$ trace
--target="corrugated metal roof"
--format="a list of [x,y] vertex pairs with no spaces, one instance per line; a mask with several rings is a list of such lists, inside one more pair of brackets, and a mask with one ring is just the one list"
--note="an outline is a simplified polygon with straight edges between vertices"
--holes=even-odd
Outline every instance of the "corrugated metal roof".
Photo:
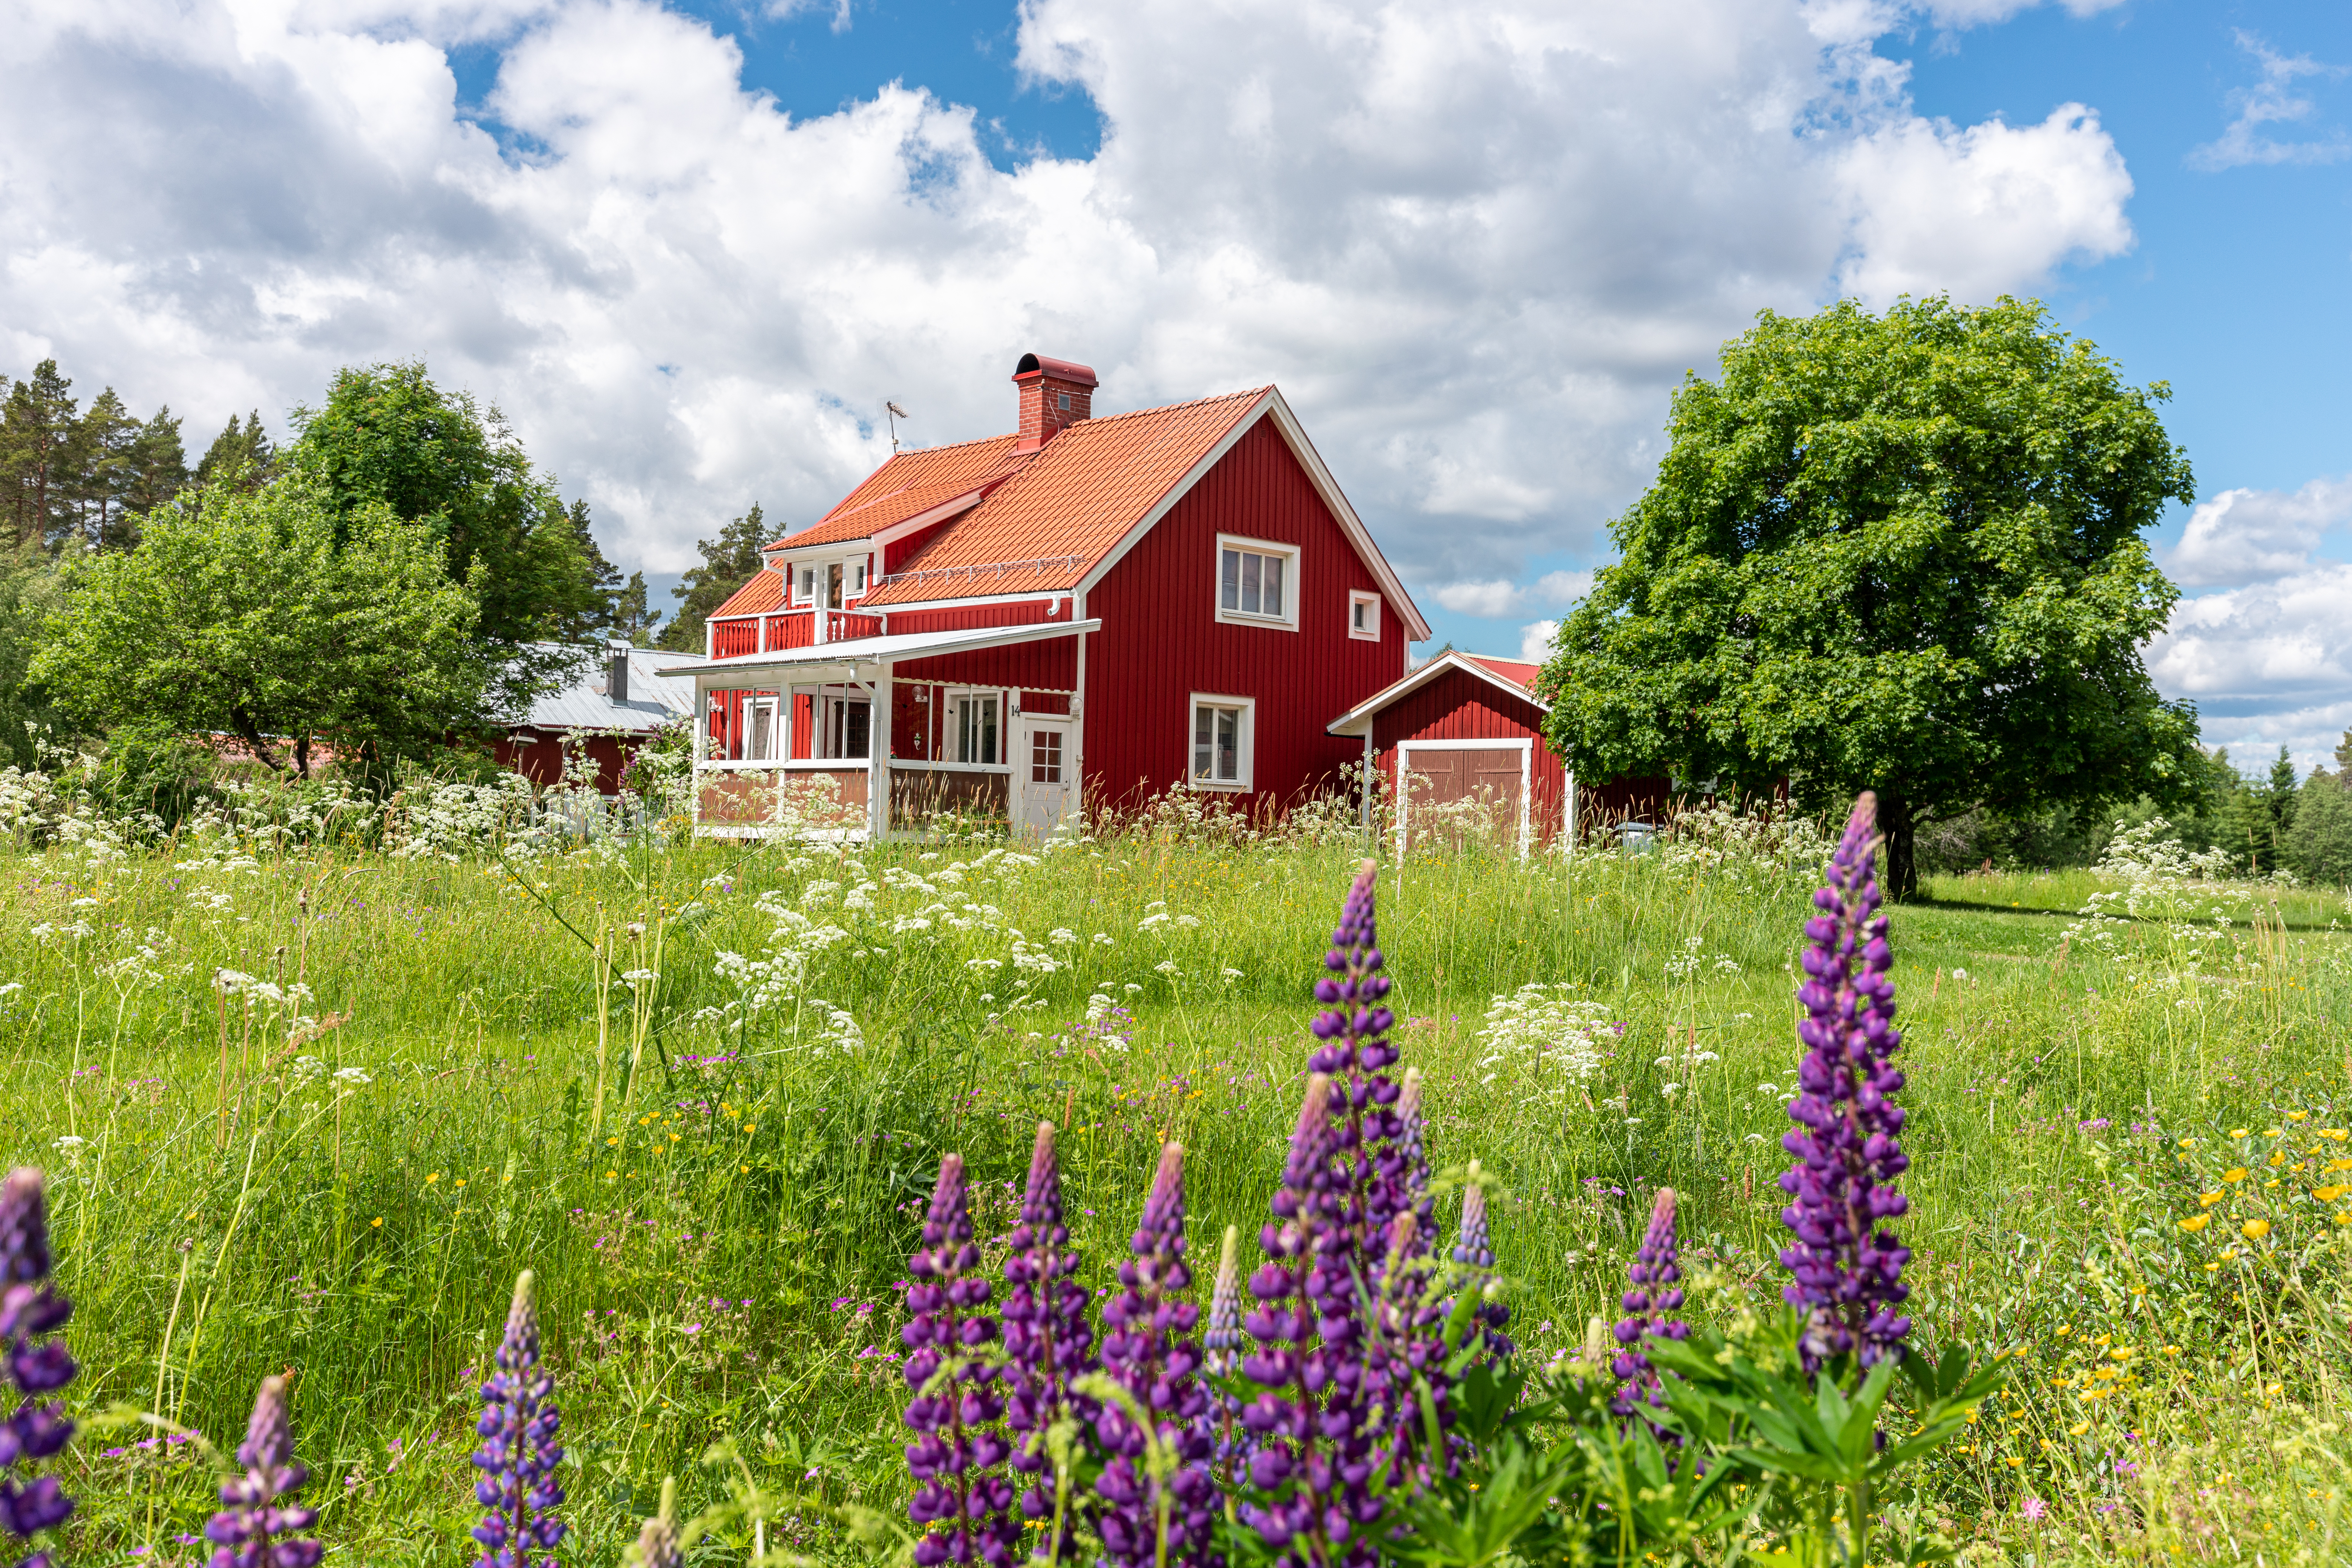
[[[628,700],[615,703],[604,691],[609,677],[608,656],[601,646],[583,650],[589,655],[576,678],[565,687],[534,699],[525,717],[509,721],[510,727],[551,730],[625,731],[646,733],[694,715],[696,700],[692,670],[710,662],[698,655],[643,648],[629,649]],[[552,651],[556,645],[533,645],[541,651]]]
[[886,581],[859,608],[922,602],[941,595],[936,582],[921,575],[1019,563],[1018,570],[993,573],[985,592],[995,595],[1048,592],[1075,586],[1266,394],[1259,389],[1070,425],[971,512],[946,526],[899,568],[900,581]]

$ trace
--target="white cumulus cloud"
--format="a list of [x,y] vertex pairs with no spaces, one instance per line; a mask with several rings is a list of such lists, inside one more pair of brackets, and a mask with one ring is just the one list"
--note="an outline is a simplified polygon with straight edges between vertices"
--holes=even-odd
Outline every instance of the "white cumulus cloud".
[[1430,594],[1442,607],[1456,613],[1492,618],[1517,616],[1532,609],[1566,607],[1591,591],[1594,576],[1591,570],[1549,572],[1531,585],[1521,586],[1507,579],[1451,583],[1435,587]]
[[[617,560],[670,570],[754,498],[780,529],[814,517],[886,455],[882,399],[913,408],[915,440],[958,440],[1010,427],[1012,360],[1030,349],[1095,363],[1103,413],[1277,380],[1409,582],[1479,591],[1506,616],[1558,608],[1558,589],[1513,586],[1531,558],[1581,552],[1650,477],[1669,388],[1765,307],[1809,310],[1840,287],[1878,300],[1906,288],[1980,299],[2129,247],[2128,175],[2095,113],[2069,104],[2035,125],[1948,126],[1913,112],[1899,64],[1870,52],[1907,14],[1748,0],[1500,0],[1476,6],[1403,6],[1367,0],[1029,0],[1021,12],[1020,64],[1044,87],[1090,93],[1107,128],[1096,156],[994,168],[972,113],[908,81],[808,119],[745,87],[736,43],[651,0],[489,0],[313,5],[245,0],[0,0],[0,370],[55,355],[84,393],[111,383],[142,413],[168,400],[201,441],[231,412],[257,406],[277,426],[345,363],[412,357],[504,407],[527,446],[593,510]],[[478,112],[460,107],[449,49],[495,48],[497,81]],[[1946,0],[1957,26],[1982,8]]]
[[2287,576],[2303,569],[2326,532],[2352,521],[2352,476],[2316,479],[2293,492],[2239,488],[2227,490],[2196,505],[2181,539],[2164,560],[2165,570],[2179,583],[2189,586],[2247,583]]

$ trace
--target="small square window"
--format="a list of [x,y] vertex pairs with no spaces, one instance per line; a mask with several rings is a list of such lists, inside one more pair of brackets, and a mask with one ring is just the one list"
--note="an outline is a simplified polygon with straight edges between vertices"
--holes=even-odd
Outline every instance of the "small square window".
[[1375,593],[1350,591],[1349,597],[1348,636],[1356,640],[1379,641],[1381,635],[1381,596]]
[[1254,700],[1244,698],[1194,694],[1192,708],[1190,782],[1198,788],[1246,790],[1251,787],[1254,739]]
[[1057,405],[1058,410],[1062,412],[1069,412],[1072,408],[1072,395],[1067,393],[1058,394]]

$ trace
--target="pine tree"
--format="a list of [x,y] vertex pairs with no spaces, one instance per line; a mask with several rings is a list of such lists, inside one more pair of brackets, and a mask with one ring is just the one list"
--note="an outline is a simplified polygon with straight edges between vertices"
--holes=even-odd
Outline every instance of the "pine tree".
[[277,452],[261,426],[257,409],[249,413],[242,426],[233,415],[224,431],[215,439],[197,466],[194,478],[199,485],[210,485],[214,475],[226,465],[241,464],[245,473],[239,489],[249,491],[268,483],[277,471]]
[[126,453],[126,479],[120,496],[123,513],[121,543],[125,547],[136,546],[139,517],[170,501],[192,481],[181,435],[181,421],[165,405],[139,428]]
[[2263,803],[2268,819],[2269,837],[2268,848],[2274,868],[2279,863],[2286,839],[2294,821],[2298,798],[2298,781],[2296,770],[2288,747],[2283,744],[2267,777]]
[[706,618],[762,567],[762,547],[771,542],[760,506],[755,502],[746,514],[729,521],[717,541],[697,541],[703,563],[688,571],[673,592],[682,602],[670,625],[661,633],[657,647],[698,654],[706,647]]
[[77,400],[69,395],[71,382],[60,374],[54,358],[41,361],[30,377],[18,380],[9,390],[4,412],[0,412],[0,504],[7,509],[18,542],[49,543],[63,537],[72,525],[72,447],[79,420]]
[[642,571],[632,572],[627,583],[613,594],[612,634],[638,647],[650,647],[655,627],[662,619],[664,612],[647,607],[648,589]]
[[[71,542],[86,552],[121,545],[121,499],[130,479],[130,450],[142,428],[110,385],[104,388],[76,425],[68,447],[70,475],[68,489],[73,515]],[[69,541],[58,539],[52,545],[62,550]]]

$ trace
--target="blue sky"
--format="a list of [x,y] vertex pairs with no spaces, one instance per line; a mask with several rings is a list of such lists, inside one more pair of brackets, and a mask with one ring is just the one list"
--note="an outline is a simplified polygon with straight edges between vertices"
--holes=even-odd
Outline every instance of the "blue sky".
[[[2045,5],[1986,26],[1940,26],[1928,17],[1878,41],[1874,53],[1909,65],[1912,102],[1921,113],[1967,126],[1991,119],[2030,124],[2071,100],[2091,107],[2121,152],[2135,186],[2126,210],[2137,240],[2127,255],[2062,268],[2040,291],[2069,331],[2092,338],[2137,382],[2169,381],[2175,392],[2167,424],[2191,454],[2204,495],[2235,488],[2293,491],[2318,475],[2352,469],[2340,366],[2352,361],[2352,162],[2333,150],[2352,130],[2352,81],[2330,62],[2352,62],[2352,7],[2307,4],[2186,5],[2130,1],[2087,16]],[[1104,117],[1083,89],[1025,82],[1016,64],[1016,6],[982,0],[887,1],[847,12],[810,7],[779,19],[728,4],[685,6],[743,47],[746,80],[799,116],[824,115],[896,79],[978,110],[992,161],[1008,170],[1039,154],[1087,159],[1098,150]],[[2258,145],[2308,150],[2274,162],[2217,166],[2210,153],[2268,80],[2311,106],[2296,119],[2256,122]],[[2213,739],[2232,740],[2247,763],[2272,755],[2262,735],[2237,721],[2272,707],[2269,692],[2201,694]],[[1454,611],[1426,603],[1440,638],[1494,651],[1517,651],[1523,623]],[[1529,553],[1529,573],[1592,567],[1608,557],[1590,541]],[[2340,533],[2320,542],[2315,558],[2345,559]],[[2324,68],[2284,72],[2270,61],[2301,57]],[[2180,508],[2161,538],[2172,543],[2188,518]]]
[[1604,525],[1648,481],[1672,384],[1759,310],[1945,288],[1962,300],[2034,292],[2141,382],[2166,379],[2203,499],[2157,542],[2189,598],[2147,656],[2162,687],[2200,702],[2208,734],[2250,763],[2288,743],[2308,766],[2352,723],[2352,462],[2336,370],[2352,346],[2352,6],[2121,0],[1511,0],[1421,9],[1365,0],[354,0],[330,12],[234,0],[132,0],[121,8],[27,0],[0,76],[0,372],[55,353],[89,390],[111,382],[141,409],[166,397],[198,427],[256,405],[275,424],[352,360],[417,357],[503,406],[533,453],[592,505],[610,554],[667,585],[725,518],[757,499],[780,527],[819,512],[886,453],[881,399],[912,406],[914,440],[958,440],[1010,426],[1009,362],[1029,348],[1095,363],[1104,412],[1278,381],[1444,639],[1507,654],[1536,642],[1609,552]]

